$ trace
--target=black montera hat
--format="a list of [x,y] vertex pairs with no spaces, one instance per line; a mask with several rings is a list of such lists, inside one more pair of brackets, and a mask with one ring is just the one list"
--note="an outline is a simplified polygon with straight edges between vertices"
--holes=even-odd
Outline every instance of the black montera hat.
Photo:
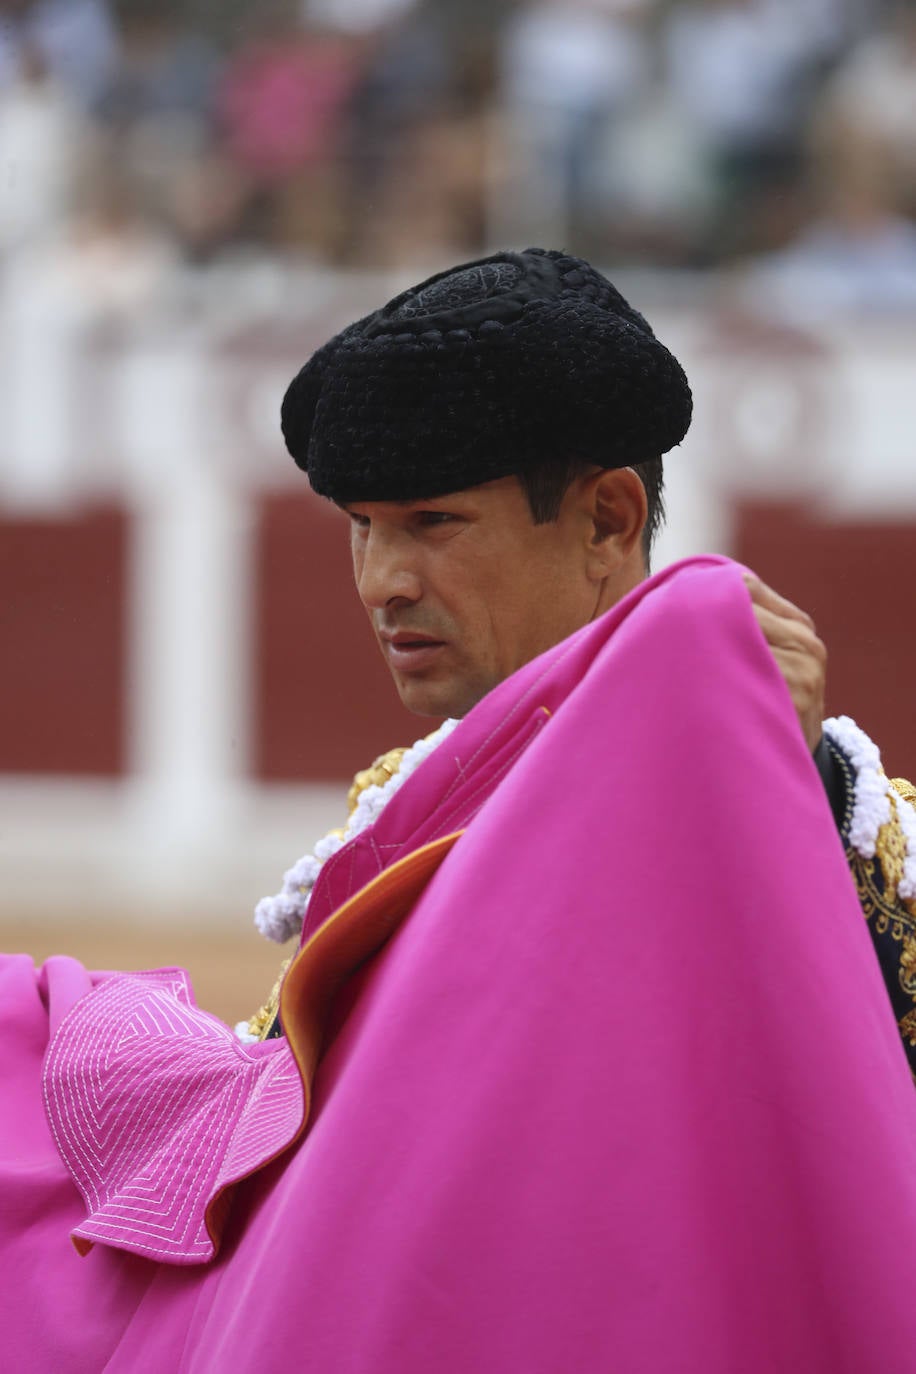
[[562,462],[574,457],[607,468],[627,466],[660,456],[683,439],[691,418],[691,393],[681,365],[655,337],[646,320],[586,261],[555,251],[532,248],[520,253],[502,252],[435,275],[339,333],[314,354],[290,384],[282,405],[282,428],[287,447],[316,492],[338,502],[432,498],[523,471],[553,457]]

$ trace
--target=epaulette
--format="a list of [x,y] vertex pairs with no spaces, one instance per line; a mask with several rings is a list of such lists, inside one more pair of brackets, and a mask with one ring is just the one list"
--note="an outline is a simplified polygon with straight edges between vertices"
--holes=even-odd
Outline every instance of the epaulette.
[[847,716],[825,722],[825,734],[845,773],[849,808],[842,830],[848,862],[910,1064],[916,1078],[916,787],[904,778],[887,779],[877,746]]

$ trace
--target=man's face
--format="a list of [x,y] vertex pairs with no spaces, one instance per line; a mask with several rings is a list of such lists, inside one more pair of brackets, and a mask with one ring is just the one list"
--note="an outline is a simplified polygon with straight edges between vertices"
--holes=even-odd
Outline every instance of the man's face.
[[598,609],[600,590],[586,572],[587,520],[571,489],[555,522],[535,525],[521,484],[512,476],[439,499],[407,502],[364,502],[347,505],[356,585],[405,706],[422,715],[461,716],[509,674],[590,620]]

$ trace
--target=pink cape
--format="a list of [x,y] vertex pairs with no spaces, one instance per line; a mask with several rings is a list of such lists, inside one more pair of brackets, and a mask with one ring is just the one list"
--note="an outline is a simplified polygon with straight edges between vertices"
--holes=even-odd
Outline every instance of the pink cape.
[[398,793],[375,826],[325,866],[282,1006],[289,1039],[246,1049],[194,1004],[184,974],[90,975],[71,960],[51,960],[39,974],[23,956],[0,960],[0,1237],[2,1366],[38,1374],[246,1374],[287,1367],[322,1374],[569,1374],[569,1370],[696,1374],[861,1374],[916,1365],[916,1310],[908,1266],[916,1239],[916,1105],[911,1077],[832,819],[785,688],[759,632],[737,567],[709,557],[667,571],[493,691]]

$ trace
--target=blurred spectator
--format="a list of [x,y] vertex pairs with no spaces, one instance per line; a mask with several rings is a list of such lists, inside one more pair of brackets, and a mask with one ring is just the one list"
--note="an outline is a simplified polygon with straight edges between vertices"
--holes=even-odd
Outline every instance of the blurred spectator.
[[134,0],[121,14],[121,51],[118,63],[109,73],[95,106],[95,112],[107,123],[123,127],[144,119],[180,114],[201,123],[209,122],[220,61],[214,44],[188,25],[181,0]]
[[301,16],[305,25],[315,25],[353,35],[366,35],[378,31],[399,18],[414,5],[415,0],[301,0]]
[[137,206],[154,226],[171,228],[191,258],[205,258],[234,237],[243,204],[237,173],[215,150],[214,98],[223,60],[214,43],[188,23],[181,0],[121,0],[122,50],[120,63],[110,75],[94,107],[106,141],[107,156],[129,170]]
[[[200,263],[236,244],[303,250],[318,261],[412,268],[522,240],[556,242],[600,259],[697,268],[786,248],[796,259],[850,253],[863,273],[865,260],[905,261],[916,198],[916,0],[257,0],[0,0],[0,249],[59,231],[69,213],[87,142],[129,193],[131,235],[142,223],[157,242],[169,239],[185,258]],[[812,201],[811,147],[816,151],[815,187],[832,189]]]
[[895,0],[883,24],[853,51],[830,82],[824,97],[820,123],[821,135],[832,143],[842,176],[844,164],[867,162],[876,159],[886,163],[889,176],[896,187],[899,204],[908,214],[916,215],[916,3],[912,0]]
[[513,237],[566,243],[582,252],[594,251],[595,245],[589,242],[605,140],[611,121],[623,117],[648,88],[650,57],[645,22],[648,12],[647,0],[537,0],[519,7],[503,33],[501,51],[502,107],[506,125],[509,183],[506,194]]
[[702,264],[716,204],[705,154],[663,82],[656,78],[628,108],[608,125],[595,171],[593,231],[601,234],[605,252],[626,261],[671,266]]
[[486,125],[492,87],[492,8],[479,0],[421,0],[406,7],[367,39],[363,47],[361,76],[349,106],[344,164],[345,177],[344,236],[341,255],[345,260],[392,266],[432,262],[454,255],[470,255],[479,249],[483,235],[484,194],[488,131]]
[[238,52],[230,62],[220,90],[220,108],[230,153],[256,178],[266,183],[283,179],[307,165],[326,159],[334,144],[340,113],[351,84],[352,72],[348,46],[335,36],[318,32],[290,32],[281,26]]
[[95,102],[117,60],[118,48],[114,26],[105,0],[0,0],[0,89],[22,76],[23,68],[37,58],[86,108]]
[[355,52],[352,41],[337,32],[317,27],[305,27],[293,6],[274,2],[251,13],[246,39],[231,56],[217,93],[217,109],[226,151],[248,182],[248,210],[254,229],[276,242],[297,242],[326,253],[332,252],[338,229],[336,222],[337,157],[345,109],[356,79]]
[[170,188],[168,207],[170,221],[187,260],[192,263],[205,264],[223,249],[236,245],[244,235],[250,188],[246,179],[225,152],[217,147],[208,147],[176,169]]
[[769,221],[768,198],[783,196],[786,184],[799,176],[810,102],[817,88],[817,76],[827,55],[825,28],[810,0],[798,7],[779,0],[691,0],[673,7],[666,20],[664,40],[667,79],[672,97],[706,165],[710,195],[717,204],[718,234],[711,235],[711,256],[761,247],[759,226]]
[[0,249],[9,252],[60,228],[72,207],[72,197],[80,158],[84,155],[87,132],[80,111],[66,87],[48,69],[42,55],[24,45],[19,54],[19,72],[0,87]]
[[835,148],[828,144],[819,147],[815,185],[817,212],[783,251],[762,258],[750,274],[749,281],[757,296],[789,318],[834,314],[909,312],[916,310],[916,225],[896,211],[897,189],[886,160],[845,157],[838,163]]
[[769,10],[782,27],[794,29],[799,51],[814,74],[826,71],[879,20],[881,12],[889,0],[757,0],[765,12]]
[[818,221],[805,230],[796,243],[780,253],[761,261],[747,279],[755,301],[787,318],[811,321],[829,315],[912,314],[916,307],[916,230],[911,221],[894,216],[856,216]]
[[201,34],[187,27],[179,0],[132,0],[122,8],[121,59],[106,81],[93,110],[102,130],[106,157],[129,168],[138,209],[157,227],[168,225],[182,239],[190,233],[192,254],[199,254],[199,226],[189,229],[183,224],[188,183],[205,175],[213,141],[213,94],[221,64],[215,47]]
[[171,300],[178,258],[170,238],[148,221],[127,171],[100,160],[81,184],[81,202],[73,219],[55,234],[23,247],[11,262],[4,279],[5,299],[24,303],[29,315],[56,320],[61,328],[117,328],[124,325],[135,327],[138,320],[150,321]]
[[837,313],[899,312],[916,310],[916,154],[912,138],[916,127],[916,5],[895,0],[882,22],[852,49],[823,87],[809,128],[811,213],[809,219],[783,251],[765,258],[751,275],[751,285],[764,288],[766,298],[784,312]]

